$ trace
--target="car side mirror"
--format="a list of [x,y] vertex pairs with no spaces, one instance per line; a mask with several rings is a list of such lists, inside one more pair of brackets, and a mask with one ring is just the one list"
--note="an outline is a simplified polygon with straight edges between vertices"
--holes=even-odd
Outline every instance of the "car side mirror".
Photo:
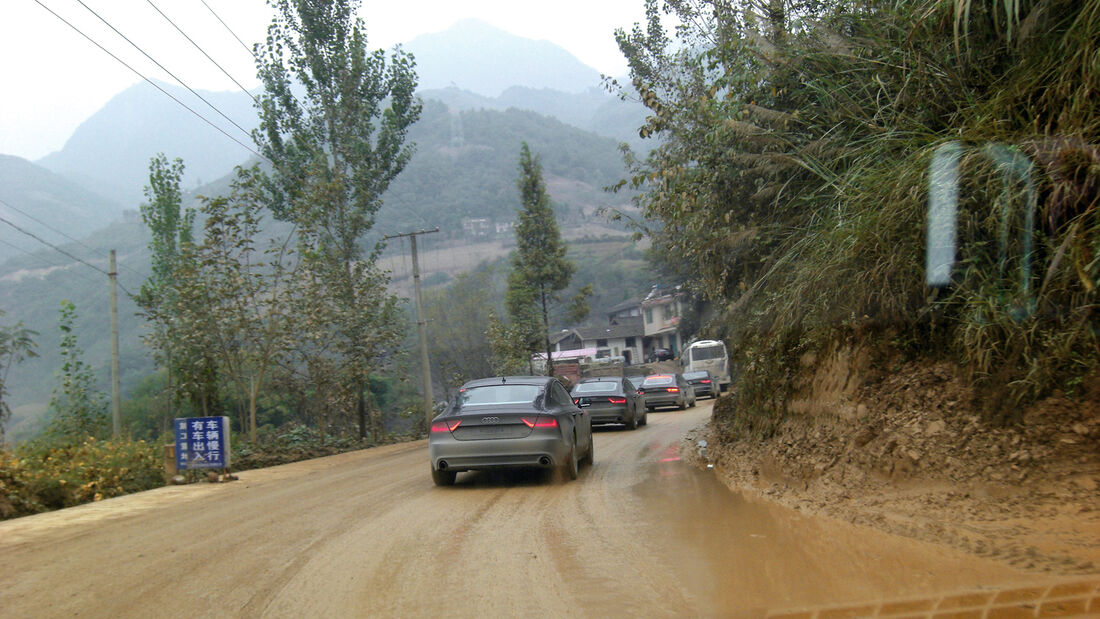
[[578,406],[582,408],[591,406],[591,399],[587,397],[583,397],[578,399],[576,403]]

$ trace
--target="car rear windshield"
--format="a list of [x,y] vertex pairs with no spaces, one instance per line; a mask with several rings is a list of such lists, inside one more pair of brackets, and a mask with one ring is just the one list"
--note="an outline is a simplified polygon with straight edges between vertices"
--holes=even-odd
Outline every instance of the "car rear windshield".
[[691,349],[691,359],[694,361],[698,361],[714,359],[719,359],[724,355],[725,351],[723,346],[707,346],[705,347],[695,347]]
[[705,378],[709,375],[707,371],[694,371],[684,373],[684,378],[688,380],[692,380]]
[[617,383],[606,381],[598,381],[578,384],[574,389],[574,393],[587,393],[612,392],[616,390]]
[[502,384],[468,388],[460,392],[456,404],[456,408],[460,408],[493,405],[524,404],[532,403],[538,396],[540,392],[540,387],[536,385],[514,385]]
[[651,386],[672,385],[676,384],[674,378],[670,376],[653,376],[645,379],[642,386]]

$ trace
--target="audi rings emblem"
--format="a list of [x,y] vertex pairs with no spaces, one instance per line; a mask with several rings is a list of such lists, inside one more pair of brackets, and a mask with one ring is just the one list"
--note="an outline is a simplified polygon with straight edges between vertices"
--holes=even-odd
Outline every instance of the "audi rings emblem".
[[500,421],[500,418],[495,416],[491,416],[487,417],[484,417],[480,420],[484,423],[496,423]]

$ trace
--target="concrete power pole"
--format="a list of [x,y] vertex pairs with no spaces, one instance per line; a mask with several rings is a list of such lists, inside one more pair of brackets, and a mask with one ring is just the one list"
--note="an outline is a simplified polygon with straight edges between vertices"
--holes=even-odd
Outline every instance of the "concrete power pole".
[[417,321],[422,379],[422,393],[424,402],[426,429],[430,428],[433,410],[433,403],[431,377],[425,327],[426,323],[423,316],[423,310],[420,287],[420,276],[417,249],[417,236],[427,234],[440,232],[438,227],[431,230],[425,230],[384,236],[383,241],[391,238],[410,237],[412,267],[414,283],[414,299]]
[[110,305],[111,369],[112,411],[112,435],[117,438],[120,434],[121,429],[120,420],[120,398],[118,312],[117,301],[117,279],[116,250],[111,249],[109,256],[109,274],[110,287],[109,291]]

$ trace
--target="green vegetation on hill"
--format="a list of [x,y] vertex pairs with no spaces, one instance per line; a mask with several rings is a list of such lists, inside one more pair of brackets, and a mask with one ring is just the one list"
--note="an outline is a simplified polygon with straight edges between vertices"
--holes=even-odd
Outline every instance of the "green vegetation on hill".
[[[652,112],[645,131],[666,141],[632,171],[632,184],[646,191],[640,202],[657,244],[696,290],[709,296],[724,313],[710,328],[728,338],[741,372],[735,409],[750,420],[745,427],[769,429],[785,413],[802,362],[846,337],[892,342],[911,354],[953,357],[982,390],[991,419],[1011,418],[1020,403],[1058,389],[1069,392],[1100,364],[1100,313],[1096,312],[1100,243],[1100,74],[1094,67],[1100,48],[1100,1],[973,2],[969,0],[925,0],[918,2],[768,2],[760,15],[719,3],[704,12],[689,4],[667,2],[685,24],[674,43],[661,27],[660,5],[651,4],[648,24],[618,34],[639,94]],[[925,248],[952,224],[956,230],[951,283],[934,287],[926,284]],[[929,219],[930,202],[946,211],[942,222]],[[943,171],[937,178],[929,173],[934,160]],[[957,170],[959,183],[944,180]],[[1033,185],[1018,179],[1024,169]]]
[[420,122],[409,132],[417,150],[405,171],[391,186],[379,215],[377,230],[392,232],[413,228],[439,226],[445,236],[460,236],[462,218],[485,217],[502,221],[513,221],[519,197],[515,189],[516,158],[521,142],[525,141],[540,154],[552,195],[555,180],[561,179],[569,182],[574,190],[568,200],[556,200],[559,219],[580,221],[582,211],[589,213],[597,207],[626,204],[625,198],[606,194],[602,189],[622,177],[622,169],[617,142],[531,112],[514,109],[504,111],[482,110],[451,112],[440,102],[426,101]]

